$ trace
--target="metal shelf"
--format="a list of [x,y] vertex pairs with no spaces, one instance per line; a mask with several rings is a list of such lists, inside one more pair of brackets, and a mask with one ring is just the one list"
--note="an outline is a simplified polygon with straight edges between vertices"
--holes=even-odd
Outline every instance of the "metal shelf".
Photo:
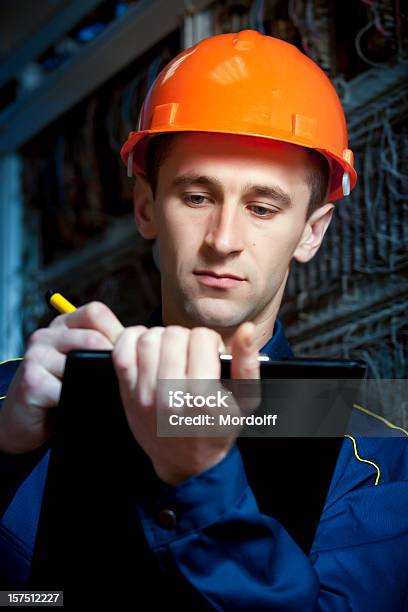
[[[27,141],[97,88],[177,28],[182,28],[186,9],[184,0],[141,0],[118,18],[95,39],[78,52],[73,58],[56,70],[36,89],[24,95],[0,113],[0,155],[16,151]],[[194,0],[194,12],[202,11],[210,4],[209,0]]]
[[119,258],[130,249],[133,249],[143,244],[144,241],[137,231],[132,213],[120,219],[112,220],[109,226],[104,233],[89,241],[89,244],[81,249],[78,249],[51,265],[43,268],[36,275],[36,282],[45,286],[57,286],[61,279],[80,276],[84,270],[91,270],[102,268],[106,258]]
[[59,38],[67,32],[78,23],[97,6],[101,4],[102,0],[73,0],[58,11],[39,28],[34,31],[28,38],[8,55],[0,64],[0,87],[19,73],[27,64],[33,61]]

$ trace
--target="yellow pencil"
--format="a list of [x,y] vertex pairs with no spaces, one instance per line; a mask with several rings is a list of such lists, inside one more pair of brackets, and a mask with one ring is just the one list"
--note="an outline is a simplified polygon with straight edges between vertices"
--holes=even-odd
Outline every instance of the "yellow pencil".
[[65,298],[59,293],[51,290],[48,290],[45,295],[46,300],[48,305],[59,313],[63,314],[72,312],[76,310],[76,307]]

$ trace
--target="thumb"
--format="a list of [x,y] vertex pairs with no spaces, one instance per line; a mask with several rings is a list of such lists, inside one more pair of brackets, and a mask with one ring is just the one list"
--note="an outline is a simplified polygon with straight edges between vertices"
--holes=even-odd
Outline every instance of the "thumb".
[[255,333],[256,327],[252,322],[248,321],[241,324],[234,335],[231,342],[231,352],[232,356],[231,369],[231,379],[260,379],[260,364],[258,360],[258,352],[255,343]]
[[[255,345],[255,325],[249,321],[242,324],[238,329],[232,338],[231,347],[232,358],[231,367],[231,379],[237,380],[234,386],[234,396],[238,402],[238,406],[243,413],[249,414],[256,410],[260,403],[261,392],[260,375],[260,363],[258,360],[258,352]],[[238,382],[239,379],[249,381],[247,382]]]

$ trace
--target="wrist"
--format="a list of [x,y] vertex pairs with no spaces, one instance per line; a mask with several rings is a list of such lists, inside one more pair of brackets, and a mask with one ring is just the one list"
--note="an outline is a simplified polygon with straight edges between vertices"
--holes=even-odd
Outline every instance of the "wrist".
[[174,466],[170,467],[166,465],[153,464],[155,472],[159,479],[164,483],[171,486],[174,486],[192,477],[197,476],[213,467],[221,461],[227,454],[230,448],[228,448],[209,461],[202,463],[194,469],[190,465],[188,470],[179,466]]

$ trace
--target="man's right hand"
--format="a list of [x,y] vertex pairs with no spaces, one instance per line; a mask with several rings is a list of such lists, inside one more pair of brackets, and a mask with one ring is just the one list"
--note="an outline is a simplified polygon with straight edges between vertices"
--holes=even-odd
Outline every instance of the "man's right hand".
[[37,329],[29,338],[25,355],[15,374],[0,412],[0,451],[11,454],[27,453],[38,448],[48,441],[52,435],[52,412],[59,402],[67,353],[74,349],[95,350],[112,350],[117,339],[123,330],[123,326],[111,310],[102,302],[91,302],[70,313],[57,316],[47,328]]

